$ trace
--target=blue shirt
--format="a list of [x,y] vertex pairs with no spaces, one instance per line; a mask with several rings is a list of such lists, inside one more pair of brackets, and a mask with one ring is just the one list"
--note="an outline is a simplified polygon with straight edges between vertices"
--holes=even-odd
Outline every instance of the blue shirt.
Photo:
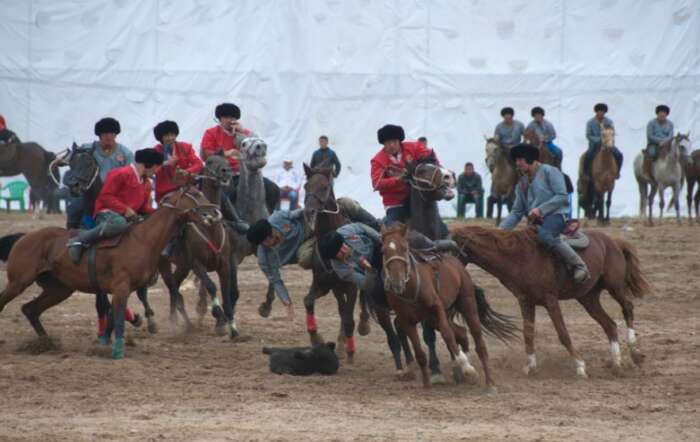
[[543,217],[548,215],[559,214],[566,216],[569,205],[564,176],[558,169],[550,165],[540,164],[531,183],[527,175],[522,176],[516,186],[516,198],[512,210],[500,226],[501,229],[510,230],[516,226],[522,218],[535,208],[539,208]]
[[668,119],[662,124],[655,118],[650,121],[647,125],[647,144],[659,145],[673,138],[674,130],[674,124]]
[[344,261],[333,259],[330,261],[333,269],[338,277],[342,280],[347,282],[351,282],[360,288],[365,284],[366,272],[359,264],[361,257],[371,262],[375,251],[375,247],[381,247],[381,239],[379,234],[367,225],[360,223],[351,223],[340,227],[336,230],[343,238],[344,243],[348,245],[352,251],[351,256]]
[[545,143],[556,139],[556,132],[553,125],[547,120],[544,118],[542,124],[538,124],[535,120],[532,121],[528,124],[527,129],[532,129],[543,139]]
[[97,141],[96,142],[83,144],[80,147],[84,149],[90,149],[94,148],[93,156],[98,164],[100,170],[99,174],[101,180],[104,184],[107,174],[113,169],[131,164],[134,162],[134,155],[131,151],[118,142],[112,151],[109,156],[105,155]]
[[295,258],[299,248],[304,240],[304,226],[303,209],[298,209],[293,211],[276,211],[267,219],[273,229],[277,230],[282,236],[282,240],[275,246],[270,248],[263,245],[259,245],[257,251],[257,258],[259,267],[273,287],[277,296],[283,303],[288,304],[290,301],[289,295],[280,274],[280,268],[285,265],[291,263]]
[[[586,128],[586,137],[589,142],[589,147],[599,146],[601,143],[601,123],[595,117],[590,119],[587,123]],[[611,119],[604,117],[602,123],[604,126],[614,128],[614,125]]]
[[521,121],[513,120],[512,124],[508,125],[504,122],[500,122],[496,127],[494,133],[494,137],[498,140],[500,144],[507,147],[511,147],[520,143],[524,134],[525,128]]

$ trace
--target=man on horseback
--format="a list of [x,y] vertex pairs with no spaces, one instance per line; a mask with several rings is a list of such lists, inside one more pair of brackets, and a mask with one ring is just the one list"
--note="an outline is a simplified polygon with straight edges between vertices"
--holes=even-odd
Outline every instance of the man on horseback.
[[4,116],[0,115],[0,144],[6,144],[21,143],[21,141],[14,132],[7,128]]
[[556,164],[561,165],[563,158],[563,153],[557,145],[552,142],[556,137],[556,132],[552,123],[544,118],[545,112],[542,107],[536,106],[531,109],[531,115],[533,119],[529,124],[526,129],[533,129],[544,145],[555,158],[556,160]]
[[84,249],[102,239],[119,235],[129,227],[130,221],[135,219],[139,214],[146,215],[154,211],[152,206],[150,178],[155,174],[157,169],[163,162],[163,154],[152,148],[138,150],[135,155],[135,163],[114,169],[107,175],[105,182],[96,201],[94,215],[96,219],[96,228],[82,231],[68,242],[68,253],[75,264],[79,263]]
[[567,195],[567,191],[563,174],[556,168],[539,162],[539,150],[535,147],[528,144],[520,144],[511,149],[511,158],[515,161],[516,167],[522,175],[516,187],[516,199],[511,211],[499,228],[511,231],[525,215],[531,223],[538,224],[537,242],[563,260],[566,265],[573,269],[573,278],[576,283],[580,283],[589,278],[589,272],[587,266],[570,245],[560,239],[560,235],[566,226],[566,216],[569,204]]
[[503,146],[509,148],[521,143],[523,135],[526,127],[519,121],[514,119],[514,110],[510,107],[504,107],[500,113],[503,119],[496,127],[494,133],[494,138]]
[[[614,129],[614,125],[611,119],[604,115],[608,112],[608,106],[604,103],[597,103],[594,107],[595,116],[588,121],[586,127],[586,134],[589,144],[584,161],[584,170],[587,176],[591,179],[591,166],[596,154],[602,145],[601,131],[604,127]],[[617,147],[613,145],[612,152],[618,167],[618,178],[620,173],[623,160],[623,155]]]
[[658,149],[661,145],[672,142],[674,131],[674,125],[668,118],[670,111],[669,106],[661,104],[655,108],[656,117],[648,122],[646,130],[647,140],[647,148],[643,151],[644,157],[643,170],[651,180],[655,180],[652,171],[652,166],[658,155]]
[[153,129],[154,137],[160,142],[153,148],[163,156],[163,164],[157,171],[155,177],[155,191],[156,201],[160,201],[163,196],[175,190],[184,183],[177,183],[176,174],[189,175],[196,175],[203,169],[203,162],[196,154],[190,143],[175,141],[179,133],[179,127],[175,121],[166,120],[159,123]]

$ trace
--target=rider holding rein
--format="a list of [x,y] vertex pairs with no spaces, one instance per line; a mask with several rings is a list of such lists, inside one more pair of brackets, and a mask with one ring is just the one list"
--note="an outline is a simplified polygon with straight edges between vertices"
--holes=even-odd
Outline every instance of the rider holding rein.
[[176,122],[167,120],[159,123],[153,129],[154,137],[160,142],[153,148],[163,155],[163,163],[156,173],[155,178],[155,189],[156,201],[160,201],[163,196],[175,190],[185,183],[179,183],[176,174],[183,174],[196,175],[202,170],[203,164],[201,160],[195,153],[190,143],[175,141],[179,133],[179,128]]

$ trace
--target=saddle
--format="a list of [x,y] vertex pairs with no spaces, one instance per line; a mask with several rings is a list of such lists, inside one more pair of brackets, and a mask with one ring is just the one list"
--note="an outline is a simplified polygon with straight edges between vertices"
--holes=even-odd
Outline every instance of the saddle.
[[[123,236],[127,233],[128,229],[122,233],[115,236],[103,239],[96,243],[91,245],[90,248],[94,248],[95,247],[99,249],[112,248],[118,246]],[[81,231],[80,229],[68,229],[69,239],[76,237]]]
[[577,219],[572,219],[567,221],[566,225],[560,236],[561,239],[567,243],[573,248],[577,250],[584,250],[590,245],[590,239],[580,230],[580,221]]

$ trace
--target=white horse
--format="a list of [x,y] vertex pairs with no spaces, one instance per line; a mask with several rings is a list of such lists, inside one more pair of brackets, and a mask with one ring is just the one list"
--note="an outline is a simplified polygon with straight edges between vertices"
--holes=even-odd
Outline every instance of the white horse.
[[689,134],[678,133],[670,142],[658,147],[658,156],[652,167],[653,182],[643,169],[643,154],[639,152],[634,161],[634,169],[640,192],[640,217],[643,218],[648,208],[648,224],[653,226],[653,202],[658,189],[659,197],[660,219],[662,219],[665,205],[664,192],[667,187],[671,187],[673,192],[669,207],[674,206],[676,213],[676,220],[680,224],[680,214],[679,199],[684,177],[683,155],[690,151],[691,147]]

